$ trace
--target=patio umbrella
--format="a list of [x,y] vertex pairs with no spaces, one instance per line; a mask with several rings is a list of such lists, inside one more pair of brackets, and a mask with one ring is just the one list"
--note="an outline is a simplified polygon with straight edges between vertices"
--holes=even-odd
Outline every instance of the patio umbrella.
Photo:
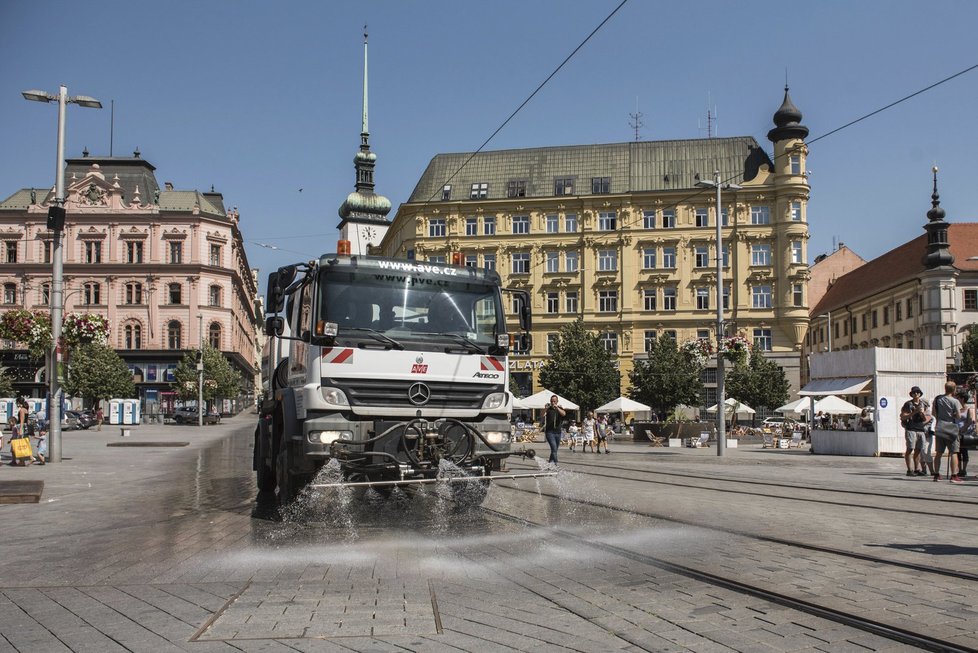
[[[545,389],[521,400],[524,407],[528,409],[542,409],[549,405],[550,397],[558,393]],[[576,410],[580,407],[575,403],[567,399],[562,397],[558,394],[558,404],[563,408]]]
[[623,396],[621,396],[595,409],[595,413],[608,413],[631,412],[646,412],[651,410],[650,406],[644,404]]
[[815,407],[815,411],[835,415],[843,414],[844,415],[859,415],[863,409],[835,395],[829,395],[816,402]]
[[[725,399],[724,406],[724,413],[727,414],[735,413],[741,415],[750,414],[754,414],[756,411],[749,406],[732,397]],[[711,413],[716,413],[718,408],[716,404],[706,410]]]
[[788,403],[775,409],[774,412],[783,413],[791,413],[800,414],[807,411],[810,404],[810,400],[808,397],[804,397]]

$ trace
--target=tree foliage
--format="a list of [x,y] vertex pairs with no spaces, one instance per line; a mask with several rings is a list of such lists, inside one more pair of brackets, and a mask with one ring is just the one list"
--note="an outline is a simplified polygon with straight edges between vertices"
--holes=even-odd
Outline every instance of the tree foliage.
[[978,371],[978,329],[976,324],[971,324],[968,328],[969,333],[961,345],[961,367],[962,371]]
[[[204,377],[203,390],[203,399],[208,402],[220,398],[234,398],[240,393],[241,374],[232,367],[229,360],[218,350],[206,345],[203,350]],[[197,366],[198,350],[187,351],[179,362],[174,373],[173,389],[181,399],[196,399],[198,395],[198,375]]]
[[651,342],[647,360],[636,360],[630,375],[631,388],[630,393],[631,398],[651,406],[657,413],[670,413],[678,404],[698,405],[703,388],[699,366],[679,349],[675,339],[668,337],[660,337]]
[[736,365],[725,377],[725,393],[727,397],[733,397],[754,408],[761,407],[774,408],[785,404],[789,395],[789,384],[783,369],[773,361],[756,352],[750,358],[749,363]]
[[578,404],[583,412],[596,408],[618,396],[620,389],[620,375],[615,365],[615,358],[602,344],[598,336],[587,331],[581,318],[562,327],[551,350],[551,356],[541,369],[539,376],[540,383],[546,388]]
[[14,390],[11,378],[5,370],[0,371],[0,396],[5,397],[10,397],[14,396]]
[[115,398],[134,398],[136,394],[131,372],[123,359],[112,349],[106,345],[93,342],[77,346],[72,353],[68,367],[64,385],[65,392],[72,396],[81,397],[93,404],[102,399]]

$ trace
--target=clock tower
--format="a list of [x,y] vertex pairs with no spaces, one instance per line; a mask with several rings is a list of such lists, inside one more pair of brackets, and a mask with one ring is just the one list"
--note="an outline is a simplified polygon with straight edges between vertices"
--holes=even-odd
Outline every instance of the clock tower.
[[369,245],[378,246],[392,223],[386,218],[391,209],[391,202],[385,197],[374,192],[374,171],[377,156],[370,151],[368,125],[368,102],[367,33],[365,28],[364,40],[363,93],[361,142],[359,150],[354,157],[356,176],[355,192],[349,194],[339,210],[340,222],[338,226],[340,238],[350,242],[350,250],[352,255],[367,254]]

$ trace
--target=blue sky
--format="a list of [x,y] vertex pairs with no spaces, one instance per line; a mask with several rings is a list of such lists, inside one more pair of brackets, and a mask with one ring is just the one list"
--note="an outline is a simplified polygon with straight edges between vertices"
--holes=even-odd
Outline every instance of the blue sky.
[[[67,156],[109,154],[110,101],[115,100],[114,155],[129,155],[136,147],[157,169],[157,178],[181,189],[214,187],[239,211],[250,263],[263,271],[335,249],[338,207],[354,185],[352,158],[359,144],[363,23],[370,25],[370,143],[378,156],[377,189],[397,206],[406,200],[430,159],[437,153],[475,150],[554,68],[617,6],[619,0],[425,1],[101,1],[92,3],[0,0],[0,131],[0,197],[24,187],[53,185],[57,108],[25,101],[19,92],[35,87],[55,93],[59,84],[103,101],[104,111],[69,107]],[[814,138],[977,63],[974,40],[978,3],[970,1],[831,0],[812,3],[630,0],[510,123],[486,149],[631,141],[635,137],[627,122],[637,103],[643,115],[642,140],[705,138],[707,108],[716,107],[719,136],[753,136],[771,151],[765,136],[782,98],[786,69],[793,98]],[[931,166],[939,165],[941,201],[950,221],[978,221],[974,111],[978,103],[978,69],[812,145],[809,260],[841,241],[865,258],[873,258],[922,233],[931,193]]]

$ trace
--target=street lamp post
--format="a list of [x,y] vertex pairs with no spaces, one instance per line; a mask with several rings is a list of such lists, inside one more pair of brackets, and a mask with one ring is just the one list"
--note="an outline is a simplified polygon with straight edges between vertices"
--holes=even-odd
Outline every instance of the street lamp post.
[[204,411],[203,406],[203,392],[204,374],[203,353],[204,349],[203,332],[203,315],[198,313],[198,319],[199,343],[197,368],[198,374],[198,426],[202,428]]
[[717,311],[716,326],[717,352],[717,455],[721,457],[725,455],[726,445],[725,420],[724,360],[721,351],[724,328],[723,297],[723,262],[722,239],[722,212],[721,193],[722,189],[733,190],[740,190],[741,186],[734,184],[721,182],[720,173],[718,169],[714,172],[714,181],[701,180],[695,184],[700,187],[715,188],[716,192],[716,307]]
[[66,85],[61,85],[57,95],[37,90],[29,90],[21,93],[26,100],[49,103],[54,101],[58,102],[58,118],[56,180],[54,206],[49,209],[47,225],[52,231],[52,284],[50,300],[53,345],[49,357],[48,367],[49,373],[48,433],[50,462],[62,462],[61,421],[62,398],[61,394],[60,343],[63,315],[63,255],[61,238],[65,220],[65,139],[66,105],[71,103],[90,108],[102,108],[101,102],[88,96],[68,96]]

